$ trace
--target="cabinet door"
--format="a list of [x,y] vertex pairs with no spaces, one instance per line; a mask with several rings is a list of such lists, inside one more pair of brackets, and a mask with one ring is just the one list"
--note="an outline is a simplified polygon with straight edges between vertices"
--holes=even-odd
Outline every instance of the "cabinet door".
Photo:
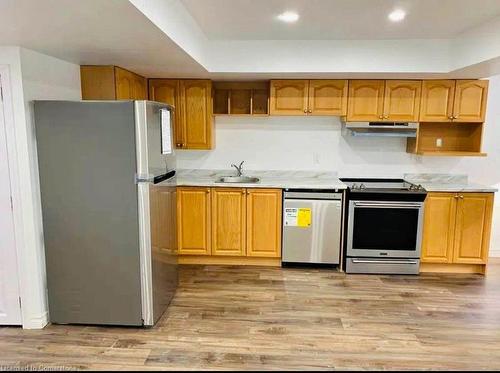
[[260,257],[281,257],[282,203],[282,191],[278,189],[247,189],[247,256]]
[[310,80],[309,85],[309,92],[308,113],[314,115],[326,115],[341,116],[346,115],[347,107],[347,98],[348,80]]
[[461,193],[458,204],[457,213],[456,235],[453,259],[453,263],[472,264],[486,264],[488,256],[492,216],[493,200],[493,193]]
[[455,80],[424,80],[422,83],[422,94],[420,109],[420,122],[448,122],[452,120],[453,114],[453,106],[455,87]]
[[149,99],[155,101],[165,103],[174,106],[173,118],[175,143],[177,148],[182,148],[183,138],[182,127],[180,117],[179,80],[165,79],[151,79],[149,82]]
[[308,92],[309,80],[271,80],[270,87],[271,85],[270,100],[270,115],[307,115],[308,103]]
[[182,140],[181,147],[187,149],[211,149],[213,146],[213,124],[212,109],[211,86],[211,81],[207,80],[180,80],[179,86],[180,94],[180,109],[181,115],[180,119],[182,128]]
[[457,80],[455,93],[453,115],[454,122],[484,122],[488,89],[488,80]]
[[182,187],[177,189],[177,213],[178,235],[178,250],[179,254],[203,255],[210,255],[211,251],[210,246],[210,226],[211,222],[210,205],[210,188],[192,188]]
[[429,263],[451,263],[452,261],[455,233],[457,202],[456,193],[428,193],[425,203],[424,218],[421,261]]
[[148,96],[147,81],[147,79],[143,77],[136,74],[134,74],[134,78],[133,97],[134,100],[147,100]]
[[212,188],[211,194],[212,224],[212,255],[231,256],[244,256],[246,244],[246,190],[241,188]]
[[177,251],[177,240],[176,207],[176,187],[170,187],[150,185],[150,219],[151,241],[152,249],[155,256],[159,255],[165,258]]
[[115,71],[114,66],[81,66],[80,69],[81,80],[82,100],[116,100]]
[[385,80],[349,80],[349,87],[348,102],[347,121],[379,121],[383,119],[383,110],[384,90]]
[[126,70],[119,67],[115,67],[116,95],[116,100],[143,100],[147,99],[147,82],[146,78]]
[[420,81],[408,80],[387,80],[385,86],[384,109],[384,119],[390,121],[407,122],[417,122],[419,118],[421,88],[422,82]]

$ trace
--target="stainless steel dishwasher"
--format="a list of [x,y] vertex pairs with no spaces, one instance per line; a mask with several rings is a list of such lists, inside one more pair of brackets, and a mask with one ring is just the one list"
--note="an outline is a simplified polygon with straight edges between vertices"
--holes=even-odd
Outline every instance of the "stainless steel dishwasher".
[[340,264],[342,214],[342,193],[330,191],[315,191],[311,190],[305,191],[288,190],[284,192],[283,217],[283,242],[282,263]]

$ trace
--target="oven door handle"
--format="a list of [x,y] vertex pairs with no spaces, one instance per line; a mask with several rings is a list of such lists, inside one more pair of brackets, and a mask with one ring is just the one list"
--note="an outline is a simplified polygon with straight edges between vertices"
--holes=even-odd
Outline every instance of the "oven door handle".
[[364,263],[362,264],[414,264],[414,265],[418,264],[418,260],[404,259],[389,259],[385,260],[369,259],[354,259],[353,257],[352,262],[358,264]]
[[354,206],[357,207],[378,208],[415,208],[417,209],[422,208],[423,204],[421,203],[390,203],[382,202],[384,203],[363,202],[354,202]]

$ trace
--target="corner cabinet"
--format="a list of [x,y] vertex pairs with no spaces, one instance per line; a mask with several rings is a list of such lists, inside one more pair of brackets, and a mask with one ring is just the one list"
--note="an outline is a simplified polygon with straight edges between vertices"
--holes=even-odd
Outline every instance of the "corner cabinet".
[[422,95],[420,114],[420,122],[471,122],[482,123],[485,119],[486,105],[488,89],[488,80],[423,80]]
[[210,80],[189,80],[167,79],[149,79],[149,99],[155,101],[166,103],[175,106],[174,119],[174,134],[176,147],[179,149],[193,149],[208,150],[214,148],[214,125],[212,113],[212,84]]
[[276,189],[216,187],[217,188],[193,187],[179,187],[177,194],[178,245],[180,258],[180,263],[193,264],[241,264],[280,265],[281,248],[282,190]]
[[421,90],[421,81],[407,80],[350,80],[349,85],[347,121],[388,122],[418,122]]
[[425,203],[424,223],[422,244],[421,267],[421,272],[467,272],[484,273],[488,258],[494,197],[493,193],[461,193],[429,193]]
[[340,116],[345,115],[347,107],[347,94],[348,80],[271,80],[270,89],[270,115],[284,115],[299,116],[310,115],[333,116]]
[[82,98],[84,100],[143,100],[147,99],[147,82],[146,78],[117,66],[102,66],[84,65],[80,67]]

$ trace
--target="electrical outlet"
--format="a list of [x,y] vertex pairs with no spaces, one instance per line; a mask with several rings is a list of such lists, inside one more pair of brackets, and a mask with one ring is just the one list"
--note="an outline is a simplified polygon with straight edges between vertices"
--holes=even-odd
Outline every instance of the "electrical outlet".
[[436,147],[442,147],[443,143],[443,142],[442,138],[437,138],[436,141]]

